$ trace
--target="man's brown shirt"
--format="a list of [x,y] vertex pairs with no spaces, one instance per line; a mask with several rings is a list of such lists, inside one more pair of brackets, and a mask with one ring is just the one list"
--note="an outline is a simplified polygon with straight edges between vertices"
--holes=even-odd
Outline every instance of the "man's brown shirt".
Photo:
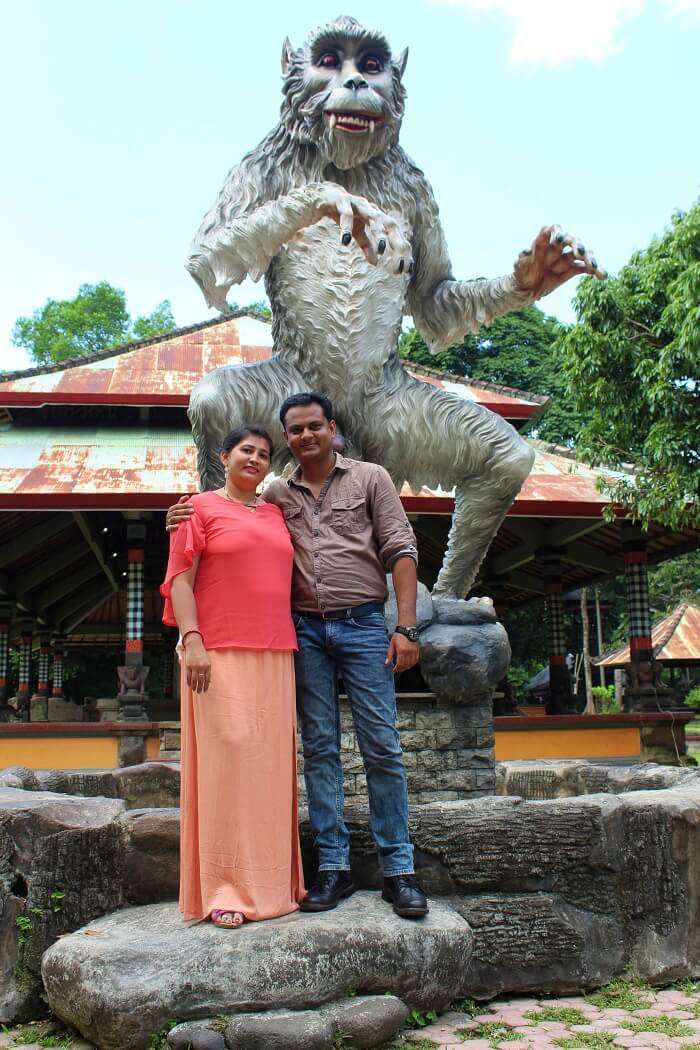
[[417,561],[416,539],[388,472],[379,465],[349,459],[337,454],[335,465],[316,500],[313,494],[301,481],[301,467],[289,477],[271,482],[261,498],[277,505],[282,511],[294,545],[294,566],[292,584],[292,608],[297,611],[325,612],[375,601],[383,602],[387,599],[386,575],[398,557],[406,555]]

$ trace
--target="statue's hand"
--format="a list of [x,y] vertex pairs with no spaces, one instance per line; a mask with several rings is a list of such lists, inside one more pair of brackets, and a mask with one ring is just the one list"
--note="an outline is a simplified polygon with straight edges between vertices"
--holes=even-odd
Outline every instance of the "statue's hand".
[[320,183],[318,188],[320,217],[330,217],[339,224],[341,244],[348,245],[354,238],[370,264],[384,268],[395,274],[411,273],[413,265],[411,247],[397,221],[383,212],[365,198],[351,194],[333,183]]
[[582,274],[590,274],[602,280],[608,275],[599,266],[592,252],[586,250],[583,244],[570,234],[564,233],[558,225],[542,227],[529,249],[521,251],[514,265],[514,278],[518,289],[531,295],[537,299],[548,294],[573,277]]

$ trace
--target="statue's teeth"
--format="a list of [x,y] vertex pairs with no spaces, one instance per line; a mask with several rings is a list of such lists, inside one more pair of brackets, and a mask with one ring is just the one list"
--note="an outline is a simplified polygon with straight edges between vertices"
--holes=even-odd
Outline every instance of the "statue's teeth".
[[331,131],[335,128],[337,120],[337,117],[335,113],[332,113],[330,117],[330,122],[329,120]]
[[372,120],[370,122],[370,132],[373,133],[374,133],[375,129],[375,122],[376,121]]

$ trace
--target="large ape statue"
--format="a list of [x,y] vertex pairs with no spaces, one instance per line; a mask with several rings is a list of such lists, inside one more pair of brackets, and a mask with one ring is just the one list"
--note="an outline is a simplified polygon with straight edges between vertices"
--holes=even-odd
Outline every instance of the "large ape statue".
[[[473,582],[488,545],[532,466],[533,452],[506,421],[477,405],[410,377],[399,360],[397,348],[403,315],[409,314],[433,351],[445,348],[499,315],[525,306],[580,272],[604,276],[584,246],[555,226],[543,228],[530,249],[521,252],[510,275],[497,279],[462,282],[454,280],[436,203],[427,180],[398,144],[405,94],[402,82],[408,52],[393,59],[385,36],[365,30],[353,18],[343,17],[315,31],[299,51],[285,41],[282,58],[284,99],[279,124],[229,174],[217,201],[205,218],[193,244],[188,266],[210,306],[226,312],[228,288],[247,277],[264,278],[273,313],[274,357],[259,364],[218,368],[199,382],[192,393],[189,414],[196,443],[202,488],[222,485],[222,470],[217,451],[225,434],[239,421],[254,421],[279,434],[278,407],[286,395],[315,388],[332,398],[340,428],[360,457],[384,464],[397,486],[456,488],[455,510],[445,559],[434,592],[463,598]],[[274,465],[281,467],[286,451],[282,443]]]

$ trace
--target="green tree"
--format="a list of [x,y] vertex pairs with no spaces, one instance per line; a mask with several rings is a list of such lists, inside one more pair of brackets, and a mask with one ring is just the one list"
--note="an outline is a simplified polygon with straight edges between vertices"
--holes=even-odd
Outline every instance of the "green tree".
[[700,522],[700,388],[698,378],[700,355],[700,204],[690,211],[673,217],[671,228],[644,250],[634,254],[616,277],[603,282],[584,278],[574,299],[579,322],[558,339],[564,376],[576,407],[585,418],[577,439],[577,452],[588,462],[623,471],[634,462],[636,473],[611,479],[605,491],[610,498],[630,508],[644,525],[655,519],[675,529]]
[[531,429],[541,439],[571,446],[583,421],[583,413],[576,409],[561,374],[561,365],[555,347],[565,328],[554,318],[533,306],[498,318],[475,334],[468,334],[461,343],[433,356],[417,331],[411,328],[401,337],[400,354],[409,361],[483,381],[549,396],[552,400],[543,418],[537,420]]
[[151,314],[139,317],[133,322],[132,339],[137,340],[145,340],[173,330],[176,326],[170,302],[164,299]]
[[19,317],[15,325],[12,337],[14,345],[24,347],[37,364],[50,365],[136,339],[148,338],[171,330],[176,326],[168,300],[160,303],[151,315],[137,318],[132,327],[124,292],[103,281],[93,285],[83,283],[74,299],[62,300],[50,299],[30,317]]

